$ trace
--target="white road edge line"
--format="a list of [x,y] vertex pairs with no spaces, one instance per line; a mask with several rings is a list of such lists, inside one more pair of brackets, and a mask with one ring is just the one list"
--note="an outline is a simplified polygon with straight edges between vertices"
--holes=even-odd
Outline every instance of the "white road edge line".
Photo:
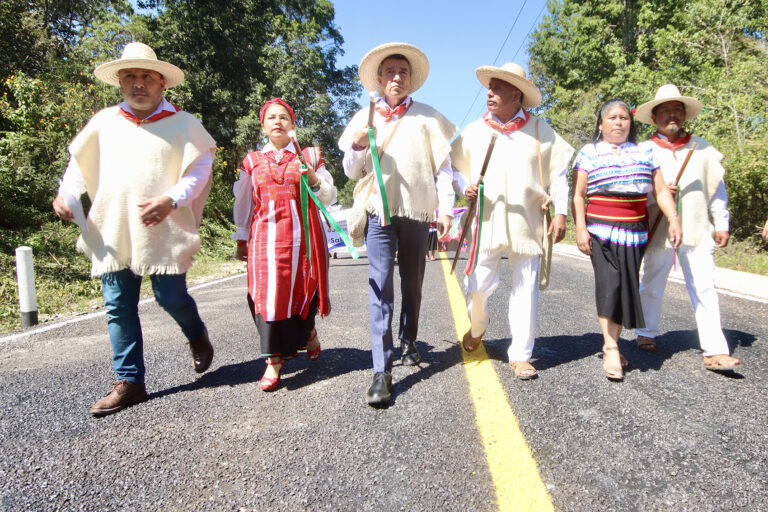
[[[23,332],[8,336],[0,337],[0,343],[4,343],[63,327],[72,324],[92,319],[107,314],[103,307],[101,310],[96,312],[82,315],[62,321],[44,325]],[[224,282],[245,276],[245,272],[229,276],[204,283],[188,288],[189,291],[193,291]],[[140,300],[139,305],[150,303],[155,301],[154,297]]]
[[[726,295],[763,304],[768,304],[768,300],[752,296],[746,295],[716,287],[716,290],[719,295]],[[561,256],[579,260],[584,260],[589,261],[589,257],[582,255],[576,255],[563,252],[557,252],[558,255]],[[685,284],[685,280],[670,275],[668,278],[669,281],[679,284]]]

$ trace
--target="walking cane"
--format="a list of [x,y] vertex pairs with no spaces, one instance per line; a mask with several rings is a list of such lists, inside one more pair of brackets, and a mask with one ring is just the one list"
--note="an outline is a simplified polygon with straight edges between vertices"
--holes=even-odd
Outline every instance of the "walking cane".
[[[462,244],[466,236],[467,231],[471,224],[472,218],[475,212],[476,204],[481,192],[481,188],[490,158],[498,135],[494,132],[491,136],[489,144],[477,183],[478,187],[478,196],[473,199],[467,211],[467,215],[464,223],[452,265],[450,273],[454,272],[460,253]],[[476,238],[479,233],[475,233]],[[481,218],[479,222],[483,222]]]

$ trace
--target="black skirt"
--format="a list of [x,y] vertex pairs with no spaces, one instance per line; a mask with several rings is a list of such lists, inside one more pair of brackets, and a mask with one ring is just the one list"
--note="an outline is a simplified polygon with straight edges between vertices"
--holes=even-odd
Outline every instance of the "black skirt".
[[429,253],[437,250],[438,244],[437,232],[437,228],[431,224],[428,231],[427,242],[427,253]]
[[316,294],[311,301],[306,319],[297,314],[287,319],[276,321],[267,321],[259,314],[254,314],[254,304],[249,294],[248,297],[249,308],[260,337],[260,347],[261,355],[265,357],[280,357],[287,359],[297,356],[299,350],[305,350],[310,333],[315,326],[315,317],[317,312],[318,298]]
[[[639,272],[643,256],[647,243],[637,244],[621,244],[597,237],[594,233],[590,233],[592,244],[591,259],[595,276],[595,291],[598,316],[609,318],[616,323],[632,329],[645,327],[643,312],[639,292]],[[647,232],[647,222],[604,222],[602,227],[612,226],[614,233],[621,231],[636,233]]]

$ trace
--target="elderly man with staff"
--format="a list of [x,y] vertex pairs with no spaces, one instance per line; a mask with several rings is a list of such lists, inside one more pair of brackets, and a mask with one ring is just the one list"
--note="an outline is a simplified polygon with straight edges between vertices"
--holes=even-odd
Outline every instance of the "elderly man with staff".
[[[465,272],[471,327],[463,337],[462,345],[468,353],[477,349],[490,322],[486,302],[498,285],[501,260],[506,254],[511,267],[512,283],[508,317],[512,338],[508,353],[509,363],[518,379],[532,379],[538,375],[531,362],[537,315],[538,290],[547,285],[549,260],[545,255],[553,236],[556,243],[564,237],[568,200],[567,171],[574,149],[543,120],[529,114],[528,110],[537,106],[542,100],[540,91],[526,78],[525,72],[518,64],[506,63],[502,67],[484,66],[477,68],[476,73],[481,83],[488,88],[487,99],[488,111],[479,119],[468,125],[454,142],[451,157],[453,164],[475,183],[468,189],[468,196],[477,195],[477,202],[471,229],[472,239],[469,258]],[[555,217],[547,223],[549,203],[554,204]]]
[[666,231],[667,221],[656,206],[649,206],[650,240],[644,258],[644,272],[640,284],[640,294],[646,327],[637,329],[637,345],[641,350],[652,351],[657,349],[655,338],[660,335],[659,323],[663,294],[669,272],[676,259],[681,265],[688,293],[693,306],[705,368],[712,370],[732,370],[740,365],[739,359],[732,357],[721,327],[718,297],[714,284],[714,247],[726,247],[729,239],[729,216],[722,163],[723,155],[702,138],[694,136],[683,128],[684,123],[698,117],[704,105],[695,98],[682,95],[674,84],[667,84],[659,88],[654,99],[637,107],[636,120],[656,126],[656,132],[644,144],[652,147],[670,192],[675,195],[683,232],[683,241],[676,251],[666,237],[653,234]]
[[71,157],[53,206],[59,217],[70,220],[83,219],[79,197],[86,192],[92,204],[77,247],[92,260],[91,276],[100,277],[107,311],[107,327],[113,351],[113,365],[117,380],[108,394],[93,405],[89,412],[96,416],[108,415],[146,399],[143,339],[138,313],[138,306],[142,276],[149,274],[157,303],[170,314],[189,341],[195,371],[199,373],[209,369],[214,353],[206,328],[186,287],[186,273],[200,247],[198,228],[211,184],[211,172],[215,142],[195,117],[168,102],[163,96],[164,90],[180,84],[184,78],[184,72],[174,65],[157,59],[154,51],[145,44],[134,42],[125,46],[121,58],[101,65],[93,72],[99,80],[120,88],[125,101],[96,113],[68,147]]
[[340,149],[345,152],[343,163],[345,174],[352,179],[362,178],[355,189],[355,208],[361,218],[348,220],[351,236],[358,237],[357,231],[364,232],[369,262],[369,324],[374,372],[373,382],[366,395],[369,405],[387,405],[391,399],[394,350],[391,324],[394,306],[394,267],[396,254],[400,273],[402,304],[398,334],[403,365],[417,365],[421,359],[416,346],[429,222],[438,207],[438,237],[450,230],[454,197],[449,142],[458,129],[431,106],[413,100],[411,94],[420,88],[428,77],[429,65],[426,57],[417,47],[403,43],[388,43],[372,49],[360,62],[359,75],[364,88],[381,96],[378,100],[372,99],[369,108],[361,110],[351,119],[339,142]]

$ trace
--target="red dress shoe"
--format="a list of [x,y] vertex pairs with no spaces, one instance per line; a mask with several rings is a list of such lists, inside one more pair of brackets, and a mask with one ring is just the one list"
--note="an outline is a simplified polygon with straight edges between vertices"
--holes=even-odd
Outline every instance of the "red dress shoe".
[[[314,327],[310,333],[308,343],[307,354],[308,358],[312,361],[317,361],[320,357],[321,351],[321,347],[317,336],[317,332]],[[313,342],[313,341],[317,341],[317,346],[314,350],[309,348],[309,344]]]
[[263,376],[260,381],[260,387],[263,391],[267,392],[271,392],[276,390],[278,386],[280,378],[280,374],[282,370],[283,361],[282,360],[274,362],[267,361],[266,364],[270,366],[281,365],[277,372],[277,377],[269,377]]

